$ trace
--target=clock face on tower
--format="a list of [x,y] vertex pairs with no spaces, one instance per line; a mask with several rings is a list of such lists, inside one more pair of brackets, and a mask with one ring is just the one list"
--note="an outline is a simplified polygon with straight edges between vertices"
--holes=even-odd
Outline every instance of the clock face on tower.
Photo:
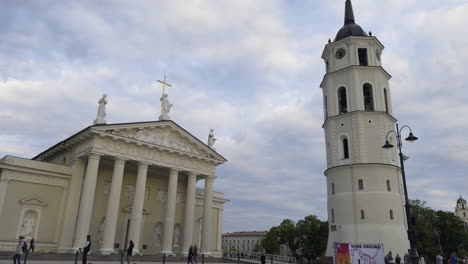
[[342,48],[340,48],[336,51],[335,56],[338,59],[342,59],[346,54],[346,50]]

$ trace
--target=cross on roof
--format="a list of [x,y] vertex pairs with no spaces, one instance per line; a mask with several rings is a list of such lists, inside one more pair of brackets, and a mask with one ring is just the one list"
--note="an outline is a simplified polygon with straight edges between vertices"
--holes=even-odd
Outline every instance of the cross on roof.
[[163,91],[162,95],[163,97],[166,93],[166,86],[172,87],[172,85],[166,82],[166,77],[165,75],[163,81],[159,80],[156,80],[159,82],[163,84]]

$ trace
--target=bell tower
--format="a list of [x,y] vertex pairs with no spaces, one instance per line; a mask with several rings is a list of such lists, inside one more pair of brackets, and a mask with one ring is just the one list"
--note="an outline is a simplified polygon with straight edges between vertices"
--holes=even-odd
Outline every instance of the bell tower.
[[[327,178],[329,234],[326,256],[333,256],[334,243],[369,243],[384,244],[385,253],[392,251],[393,255],[404,256],[410,247],[407,235],[402,180],[396,150],[386,150],[382,148],[388,131],[395,129],[396,120],[392,115],[391,96],[389,82],[391,77],[382,66],[381,56],[384,46],[376,37],[366,33],[355,21],[351,0],[346,0],[344,25],[338,32],[335,39],[325,46],[322,57],[326,65],[326,73],[320,86],[323,90],[324,110],[324,125],[326,145],[327,168],[324,174]],[[389,142],[395,144],[396,139],[391,136]]]

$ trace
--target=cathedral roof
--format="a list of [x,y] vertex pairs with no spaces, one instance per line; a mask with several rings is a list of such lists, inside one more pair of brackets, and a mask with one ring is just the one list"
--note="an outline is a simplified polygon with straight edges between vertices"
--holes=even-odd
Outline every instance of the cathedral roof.
[[355,22],[352,4],[350,0],[346,0],[345,7],[345,14],[344,25],[338,32],[335,38],[335,41],[337,41],[345,38],[351,36],[368,36],[364,30],[358,25]]

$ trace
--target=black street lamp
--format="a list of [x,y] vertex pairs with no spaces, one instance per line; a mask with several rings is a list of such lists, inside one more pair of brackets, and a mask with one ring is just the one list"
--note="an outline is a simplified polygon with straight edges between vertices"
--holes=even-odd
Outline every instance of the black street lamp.
[[415,142],[418,138],[414,136],[412,132],[410,127],[405,125],[400,129],[397,123],[396,125],[396,131],[394,130],[389,131],[386,136],[386,140],[385,145],[381,148],[389,149],[395,147],[389,142],[388,137],[390,133],[395,133],[397,137],[397,145],[399,152],[400,163],[404,189],[405,199],[405,208],[406,212],[407,224],[408,228],[407,229],[408,239],[410,243],[410,248],[409,252],[408,259],[409,264],[419,264],[419,258],[416,249],[414,234],[413,220],[412,220],[409,201],[407,189],[406,179],[404,165],[404,161],[408,158],[402,154],[402,144],[401,133],[404,128],[408,128],[410,131],[409,136],[404,140],[411,142]]

